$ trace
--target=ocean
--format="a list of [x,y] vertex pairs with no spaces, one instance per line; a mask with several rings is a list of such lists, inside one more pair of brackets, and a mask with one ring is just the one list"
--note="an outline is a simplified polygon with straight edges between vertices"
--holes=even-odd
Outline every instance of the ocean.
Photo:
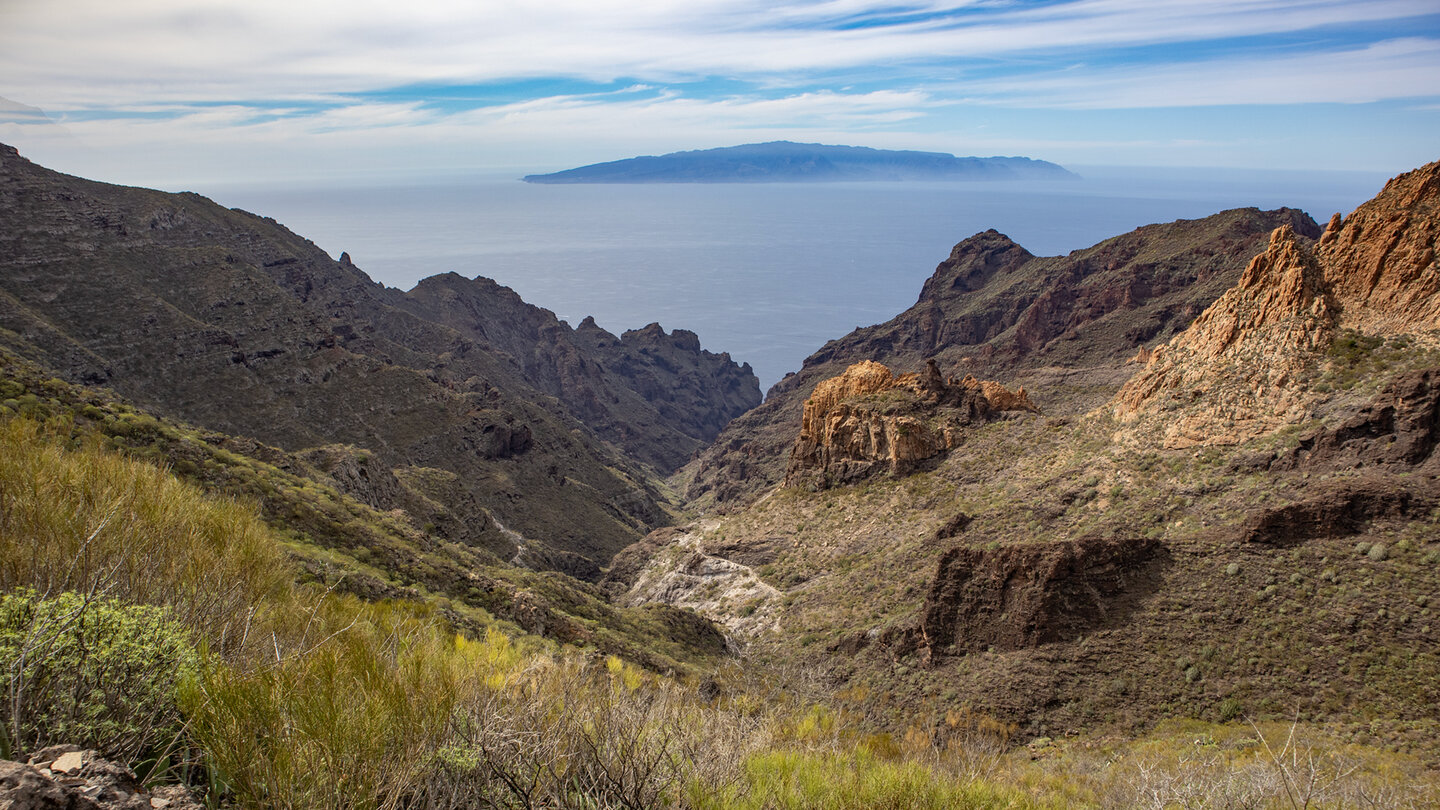
[[401,183],[293,187],[249,185],[196,189],[222,204],[274,218],[336,257],[345,252],[374,279],[405,290],[426,276],[447,272],[492,278],[573,325],[588,315],[615,334],[653,322],[697,332],[704,348],[750,363],[766,389],[824,344],[860,326],[886,321],[914,303],[924,282],[959,240],[993,227],[1037,255],[1061,255],[1150,223],[1201,217],[1233,207],[1303,208],[1322,224],[1336,211],[1347,213],[1379,191],[1387,177],[1368,173],[1195,170],[1072,167],[1083,179],[1065,182],[598,185],[530,185],[511,177],[464,175]]

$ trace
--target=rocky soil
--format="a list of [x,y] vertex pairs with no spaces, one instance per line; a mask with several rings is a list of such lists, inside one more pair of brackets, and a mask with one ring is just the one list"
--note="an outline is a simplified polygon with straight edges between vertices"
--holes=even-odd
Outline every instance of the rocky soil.
[[200,810],[203,806],[184,786],[172,785],[147,789],[141,785],[134,772],[124,765],[106,759],[97,752],[72,746],[51,746],[30,757],[27,763],[0,760],[0,806],[9,810]]

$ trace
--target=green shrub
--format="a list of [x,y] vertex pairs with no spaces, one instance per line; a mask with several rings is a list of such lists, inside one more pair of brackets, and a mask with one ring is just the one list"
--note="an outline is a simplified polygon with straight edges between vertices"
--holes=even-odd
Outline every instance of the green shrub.
[[11,757],[57,743],[70,743],[92,748],[132,761],[160,753],[175,737],[182,723],[176,701],[177,685],[194,673],[198,659],[186,629],[164,608],[91,598],[70,591],[48,599],[27,588],[0,596],[0,670],[6,675],[5,703],[0,707]]

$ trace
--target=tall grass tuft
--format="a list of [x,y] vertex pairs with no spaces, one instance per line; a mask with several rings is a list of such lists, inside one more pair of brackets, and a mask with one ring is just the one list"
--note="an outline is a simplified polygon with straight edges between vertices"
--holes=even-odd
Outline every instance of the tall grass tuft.
[[121,457],[94,444],[68,450],[34,420],[12,419],[0,423],[0,591],[32,588],[44,597],[72,591],[137,604],[166,605],[217,652],[229,653],[247,641],[247,630],[269,613],[286,610],[291,598],[292,575],[280,548],[252,508],[213,498],[154,466]]

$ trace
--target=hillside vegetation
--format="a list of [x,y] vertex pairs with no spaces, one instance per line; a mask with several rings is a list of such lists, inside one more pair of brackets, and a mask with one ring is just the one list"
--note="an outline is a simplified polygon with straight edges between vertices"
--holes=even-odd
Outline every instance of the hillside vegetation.
[[[1354,748],[1319,751],[1281,726],[1258,727],[1247,735],[1220,727],[1174,729],[1076,780],[1072,767],[1098,768],[1095,752],[1050,752],[1038,762],[1001,752],[1010,729],[981,718],[951,712],[933,734],[918,727],[901,736],[867,733],[848,715],[757,688],[716,694],[642,672],[620,661],[513,640],[494,626],[474,635],[456,634],[434,609],[409,601],[366,602],[314,583],[298,585],[283,542],[252,507],[206,494],[155,466],[124,457],[94,441],[80,442],[27,416],[0,420],[0,576],[7,594],[0,606],[0,660],[9,675],[3,712],[6,748],[14,755],[61,740],[93,747],[135,763],[151,781],[183,780],[214,802],[245,807],[689,807],[940,808],[1125,807],[1149,790],[1197,798],[1220,786],[1234,796],[1273,796],[1277,786],[1307,791],[1333,806],[1384,797],[1417,806],[1432,788],[1409,762]],[[53,673],[93,670],[128,671],[128,680],[107,679],[107,700],[91,705],[95,694],[66,692]],[[70,644],[84,632],[92,647]]]
[[1395,178],[1374,200],[1320,228],[1303,212],[1242,210],[1143,228],[1065,257],[1037,257],[993,231],[960,242],[905,314],[827,344],[755,410],[754,376],[683,331],[651,326],[616,337],[587,322],[574,329],[489,281],[441,275],[406,293],[385,289],[276,224],[196,197],[105,186],[48,172],[0,147],[0,566],[0,755],[22,761],[56,744],[82,745],[131,766],[150,784],[184,785],[212,807],[363,808],[1420,808],[1440,805],[1440,163]]

